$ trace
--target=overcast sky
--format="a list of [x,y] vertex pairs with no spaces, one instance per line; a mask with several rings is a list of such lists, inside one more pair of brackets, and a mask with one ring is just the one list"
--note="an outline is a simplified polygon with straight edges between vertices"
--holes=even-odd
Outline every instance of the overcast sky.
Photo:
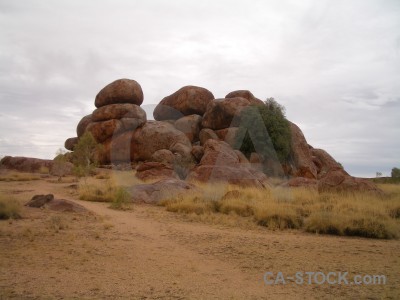
[[288,119],[299,125],[311,146],[325,149],[353,175],[373,177],[378,170],[388,176],[392,167],[400,167],[400,0],[272,1],[221,1],[217,0],[123,1],[34,1],[0,0],[0,156],[13,155],[53,158],[58,148],[62,147],[66,138],[75,136],[76,125],[83,116],[93,111],[95,94],[114,79],[127,78],[138,80],[144,91],[144,105],[150,118],[152,109],[161,99],[185,85],[196,85],[206,87],[218,98],[224,97],[228,92],[239,89],[248,89],[261,99],[272,97],[285,106]]

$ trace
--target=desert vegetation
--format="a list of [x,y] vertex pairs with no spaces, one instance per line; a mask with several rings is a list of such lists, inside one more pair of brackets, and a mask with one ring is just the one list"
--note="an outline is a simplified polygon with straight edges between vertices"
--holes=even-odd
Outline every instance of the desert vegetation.
[[276,102],[274,98],[269,98],[265,101],[265,105],[258,105],[250,106],[242,112],[241,119],[241,125],[239,128],[239,132],[238,137],[244,136],[243,140],[238,139],[236,147],[248,157],[249,157],[251,153],[256,152],[261,155],[264,159],[277,157],[282,162],[287,161],[291,150],[290,139],[290,126],[288,121],[285,116],[285,109],[283,106]]
[[12,197],[1,194],[0,195],[0,220],[9,219],[19,219],[20,217],[20,207],[19,202],[18,202],[13,198]]
[[207,188],[208,192],[181,196],[177,199],[169,199],[161,203],[169,211],[187,214],[193,216],[195,220],[198,215],[213,215],[214,222],[218,216],[227,215],[233,218],[247,218],[256,224],[273,230],[298,229],[307,232],[315,233],[388,239],[400,237],[400,185],[391,185],[385,184],[380,186],[385,192],[387,196],[383,197],[365,193],[319,193],[314,190],[304,188],[290,189],[285,189],[277,187],[270,190],[263,190],[251,188],[240,188],[233,186],[215,185],[211,188]]

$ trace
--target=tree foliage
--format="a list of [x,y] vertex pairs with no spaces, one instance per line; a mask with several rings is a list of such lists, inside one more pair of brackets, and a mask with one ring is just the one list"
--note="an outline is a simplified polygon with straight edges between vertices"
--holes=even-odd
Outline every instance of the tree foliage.
[[394,167],[391,172],[391,177],[396,178],[400,178],[400,169],[395,167]]
[[96,155],[101,149],[101,145],[97,143],[93,135],[89,132],[85,132],[80,138],[77,144],[75,145],[74,150],[72,157],[72,161],[74,165],[73,172],[78,177],[85,177],[91,174],[94,170],[97,165]]
[[52,173],[56,176],[58,176],[58,180],[61,181],[63,176],[67,175],[68,171],[70,170],[68,166],[68,161],[66,156],[66,152],[62,149],[61,148],[56,152],[56,156],[53,160]]
[[250,106],[243,110],[241,116],[241,123],[238,136],[241,141],[238,140],[236,147],[248,157],[252,152],[256,152],[264,158],[264,159],[277,157],[281,163],[282,162],[288,161],[291,150],[291,136],[290,125],[285,116],[285,111],[284,107],[276,102],[274,98],[269,98],[265,101],[265,105]]

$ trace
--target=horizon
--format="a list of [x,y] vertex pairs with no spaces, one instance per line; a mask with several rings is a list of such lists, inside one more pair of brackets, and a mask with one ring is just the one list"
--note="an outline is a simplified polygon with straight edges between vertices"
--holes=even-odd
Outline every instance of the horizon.
[[173,1],[169,2],[153,1],[134,3],[127,1],[110,2],[106,1],[60,1],[53,3],[37,0],[24,3],[3,0],[0,6],[1,19],[0,70],[0,156],[24,156],[52,159],[67,138],[76,136],[76,126],[80,119],[94,110],[94,97],[104,86],[119,78],[135,79],[142,87],[145,96],[142,106],[146,111],[148,120],[154,119],[150,112],[162,99],[185,85],[196,85],[209,89],[216,98],[221,98],[233,90],[246,89],[262,100],[272,96],[286,108],[286,117],[300,127],[310,145],[327,150],[352,176],[375,177],[377,171],[389,177],[392,167],[400,167],[400,128],[398,118],[400,109],[400,1],[355,1],[349,2],[309,1],[302,2],[290,1],[252,1],[251,5],[243,1],[195,2]]

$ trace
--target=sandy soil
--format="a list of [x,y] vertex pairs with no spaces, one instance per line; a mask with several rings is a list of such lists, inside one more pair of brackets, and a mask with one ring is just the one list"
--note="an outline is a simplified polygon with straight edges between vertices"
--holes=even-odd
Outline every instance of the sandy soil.
[[[14,221],[0,221],[0,299],[186,299],[400,299],[400,241],[337,237],[306,234],[296,231],[270,231],[264,228],[248,228],[208,224],[188,221],[184,216],[168,212],[162,207],[143,205],[135,205],[131,211],[116,211],[108,208],[108,204],[79,201],[69,183],[53,183],[45,179],[39,181],[19,182],[0,182],[0,192],[12,195],[24,203],[36,194],[54,193],[56,197],[75,201],[88,209],[90,213],[81,214],[55,212],[43,209],[23,208],[23,219]],[[385,274],[388,282],[384,285],[359,285],[297,284],[288,280],[286,284],[266,285],[263,280],[263,274],[268,271],[292,277],[296,272],[349,272],[349,278],[356,274]]]

